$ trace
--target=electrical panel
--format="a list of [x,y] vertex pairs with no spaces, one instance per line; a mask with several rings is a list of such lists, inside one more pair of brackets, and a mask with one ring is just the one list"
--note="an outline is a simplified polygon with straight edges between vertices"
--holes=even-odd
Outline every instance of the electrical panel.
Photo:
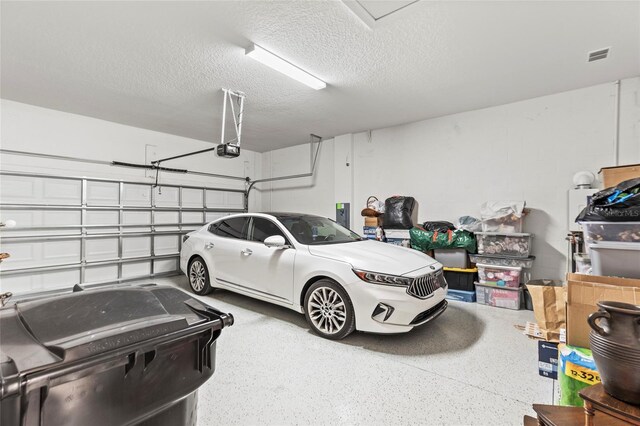
[[336,203],[336,222],[350,230],[350,203]]

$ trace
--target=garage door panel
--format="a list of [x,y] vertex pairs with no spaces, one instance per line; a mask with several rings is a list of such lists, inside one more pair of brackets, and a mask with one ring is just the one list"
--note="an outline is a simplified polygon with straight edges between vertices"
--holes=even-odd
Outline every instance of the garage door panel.
[[180,228],[177,226],[162,226],[165,224],[173,224],[180,223],[179,212],[175,211],[163,211],[159,212],[154,212],[154,223],[157,230],[162,231],[174,231]]
[[182,192],[182,207],[197,208],[201,208],[204,206],[203,201],[203,191],[201,190],[188,188],[184,188]]
[[146,225],[148,226],[132,227],[128,227],[124,228],[124,232],[143,232],[150,231],[151,217],[151,211],[124,211],[123,214],[123,224],[130,225]]
[[81,243],[79,239],[78,240],[62,241],[54,241],[42,243],[43,263],[44,261],[46,264],[80,262]]
[[154,251],[156,255],[160,255],[173,254],[179,253],[179,242],[180,236],[176,235],[171,235],[169,236],[155,236],[154,243]]
[[119,184],[114,182],[87,181],[87,205],[92,206],[115,206],[119,205]]
[[207,212],[205,216],[205,222],[211,222],[216,220],[225,216],[227,216],[231,213],[210,212]]
[[224,194],[226,194],[226,207],[237,209],[242,209],[244,206],[244,194],[240,193],[236,193],[228,192]]
[[118,265],[105,265],[101,266],[86,267],[85,271],[85,283],[91,283],[109,281],[113,281],[117,280],[118,276]]
[[50,266],[62,264],[66,264],[80,261],[80,239],[71,241],[65,240],[60,241],[24,242],[4,242],[2,248],[12,256],[9,259],[3,262],[3,269],[11,269],[29,267]]
[[38,235],[80,234],[80,228],[44,229],[39,229],[35,230],[29,229],[17,229],[22,228],[77,225],[80,223],[81,213],[79,210],[56,211],[46,211],[28,210],[3,210],[0,214],[0,221],[14,220],[16,223],[16,228],[5,228],[3,231],[3,237]]
[[3,176],[0,182],[0,187],[4,204],[5,203],[22,203],[26,202],[33,203],[37,203],[40,195],[36,189],[36,187],[41,181],[29,177],[13,176]]
[[116,210],[90,210],[86,212],[86,225],[114,225],[114,227],[98,228],[88,228],[86,233],[99,233],[118,232],[119,228],[117,226],[119,223],[119,212]]
[[24,267],[35,266],[35,265],[41,257],[40,251],[41,249],[42,243],[23,242],[11,242],[3,241],[2,246],[2,250],[10,254],[10,257],[2,262],[2,268],[7,270]]
[[141,277],[151,274],[151,261],[144,261],[142,262],[127,262],[122,265],[122,274],[123,278]]
[[122,243],[122,254],[123,258],[127,258],[147,256],[151,256],[151,237],[124,237]]
[[162,187],[160,192],[159,188],[155,188],[155,205],[159,207],[179,207],[179,188],[171,187]]
[[203,213],[201,212],[183,212],[182,215],[182,222],[185,223],[203,223]]
[[0,291],[4,292],[8,291],[16,294],[61,288],[70,288],[79,282],[80,272],[79,268],[69,270],[41,272],[29,274],[12,275],[3,277],[0,283]]
[[177,259],[162,259],[160,260],[156,260],[154,264],[154,273],[163,273],[172,272],[178,270],[179,266],[178,267]]
[[118,237],[108,238],[88,239],[85,246],[86,260],[91,261],[109,260],[118,258]]
[[52,179],[43,179],[41,199],[40,202],[47,204],[76,205],[81,204],[81,182],[78,180]]
[[151,187],[147,185],[133,184],[123,184],[123,206],[142,206],[147,207],[151,206]]

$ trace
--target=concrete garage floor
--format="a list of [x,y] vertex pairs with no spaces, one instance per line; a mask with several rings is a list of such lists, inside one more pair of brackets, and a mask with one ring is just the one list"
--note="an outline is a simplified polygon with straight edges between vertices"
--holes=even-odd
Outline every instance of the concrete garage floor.
[[[357,332],[339,342],[323,339],[310,332],[303,316],[287,309],[221,290],[200,299],[235,316],[235,326],[224,330],[218,341],[216,371],[212,379],[201,388],[199,395],[198,424],[202,426],[225,424],[255,425],[314,424],[375,424],[522,425],[523,414],[533,414],[531,403],[551,403],[554,382],[537,375],[537,343],[527,338],[512,326],[534,319],[531,311],[514,311],[460,302],[451,302],[446,312],[435,321],[402,335],[376,335]],[[154,280],[159,284],[171,284],[188,291],[187,279],[181,276]]]

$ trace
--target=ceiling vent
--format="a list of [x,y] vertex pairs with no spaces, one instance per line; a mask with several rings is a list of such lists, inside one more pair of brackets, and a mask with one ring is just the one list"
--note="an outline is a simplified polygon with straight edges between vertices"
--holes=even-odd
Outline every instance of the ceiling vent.
[[605,48],[601,49],[589,52],[588,57],[588,62],[591,62],[604,59],[607,58],[610,50],[610,48]]
[[418,2],[420,0],[341,0],[365,25],[372,29],[382,20],[396,15],[400,11]]

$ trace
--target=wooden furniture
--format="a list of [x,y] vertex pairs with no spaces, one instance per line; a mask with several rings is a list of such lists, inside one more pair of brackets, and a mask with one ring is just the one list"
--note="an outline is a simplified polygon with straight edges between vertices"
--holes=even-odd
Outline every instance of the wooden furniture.
[[533,408],[536,413],[538,418],[536,424],[540,426],[561,426],[584,425],[584,410],[580,407],[572,407],[548,405],[537,404],[533,404]]
[[609,416],[622,421],[628,424],[640,426],[640,407],[626,403],[610,396],[605,392],[602,384],[598,384],[584,389],[579,392],[580,397],[584,400],[585,424],[587,426],[597,425],[600,416]]
[[525,426],[619,426],[631,425],[640,426],[640,406],[631,405],[612,397],[605,392],[601,383],[583,389],[578,393],[584,401],[584,407],[573,407],[537,404],[533,404],[533,408],[537,415],[537,420],[525,415],[523,421]]

